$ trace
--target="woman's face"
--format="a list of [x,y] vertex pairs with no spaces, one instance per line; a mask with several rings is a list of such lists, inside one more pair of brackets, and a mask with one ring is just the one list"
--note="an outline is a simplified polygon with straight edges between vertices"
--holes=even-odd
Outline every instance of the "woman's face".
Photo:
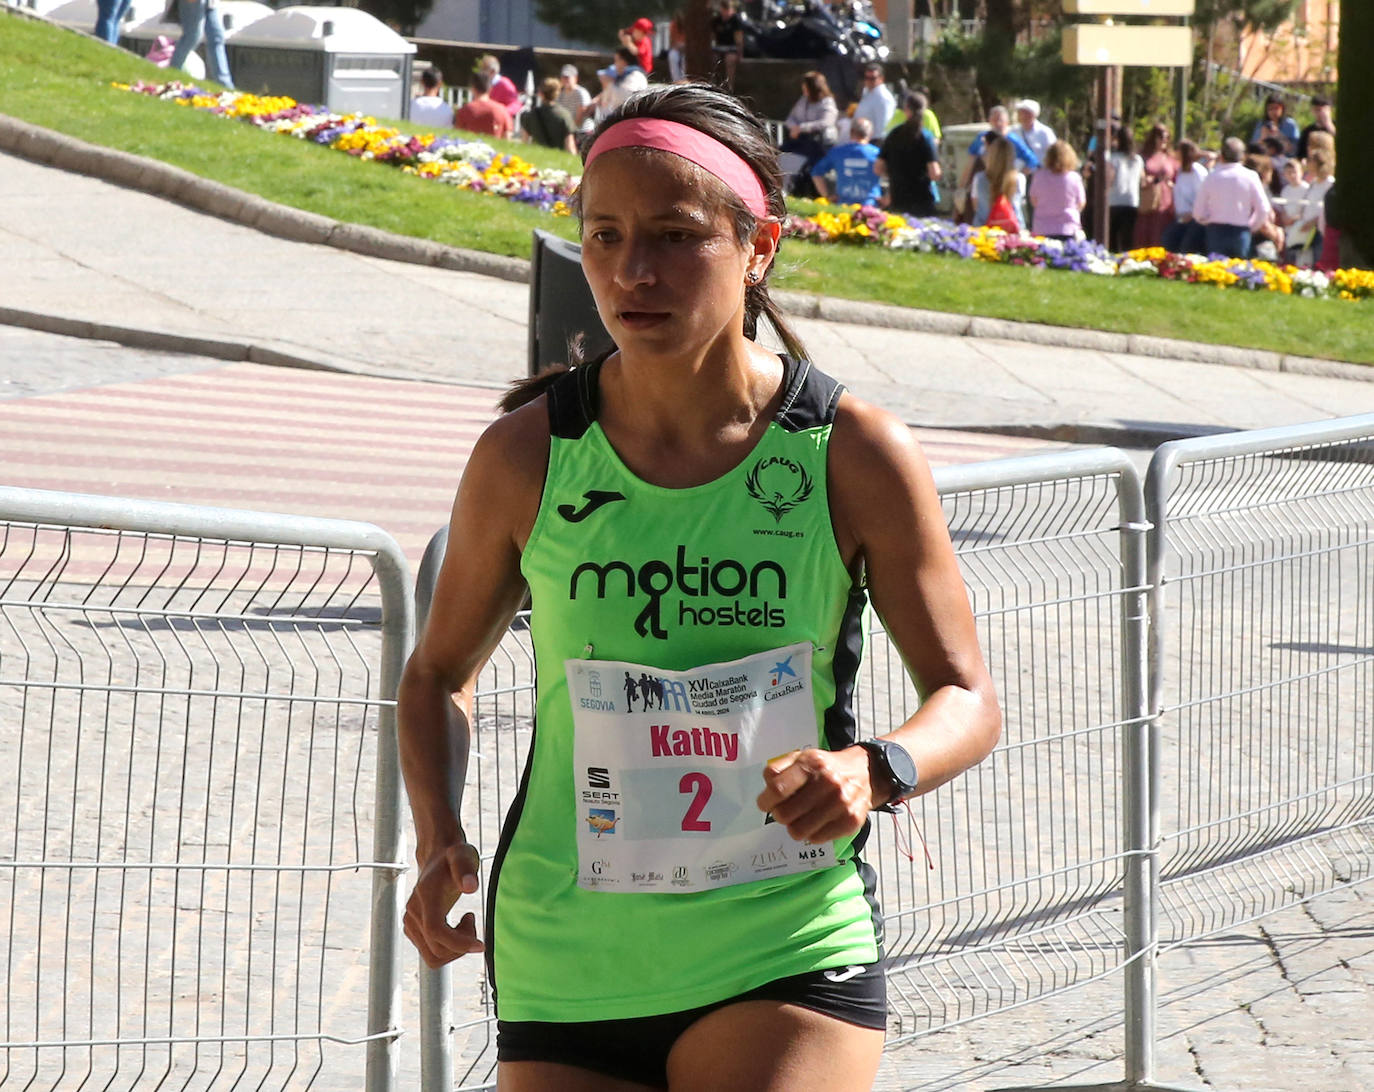
[[621,350],[661,355],[691,355],[721,340],[742,335],[745,274],[752,268],[762,272],[774,248],[765,240],[762,257],[738,243],[731,213],[716,200],[718,182],[704,170],[671,153],[618,149],[601,155],[584,175],[582,186],[582,265],[605,327]]

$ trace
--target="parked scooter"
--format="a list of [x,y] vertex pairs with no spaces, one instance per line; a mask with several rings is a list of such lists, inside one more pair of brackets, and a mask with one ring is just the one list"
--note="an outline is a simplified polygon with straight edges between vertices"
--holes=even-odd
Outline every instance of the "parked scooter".
[[820,0],[780,3],[775,0],[764,0],[760,19],[746,19],[745,56],[796,59],[814,59],[833,55],[850,59],[859,64],[885,60],[888,48],[881,44],[881,29],[873,17],[871,4],[864,0],[846,0],[837,8]]

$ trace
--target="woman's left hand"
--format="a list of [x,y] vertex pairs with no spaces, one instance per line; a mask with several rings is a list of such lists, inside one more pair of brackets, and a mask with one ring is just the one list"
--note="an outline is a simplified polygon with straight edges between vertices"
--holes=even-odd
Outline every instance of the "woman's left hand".
[[772,814],[775,821],[784,826],[794,840],[815,843],[829,841],[853,835],[861,828],[871,808],[885,801],[873,801],[868,750],[852,745],[841,751],[830,751],[814,748],[791,752],[773,759],[765,765],[763,775],[766,787],[756,800],[761,811]]

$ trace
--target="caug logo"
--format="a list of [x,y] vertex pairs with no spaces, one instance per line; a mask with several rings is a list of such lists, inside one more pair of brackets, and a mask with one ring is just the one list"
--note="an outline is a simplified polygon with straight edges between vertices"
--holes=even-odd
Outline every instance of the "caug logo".
[[746,477],[746,487],[750,495],[774,516],[776,522],[780,523],[785,514],[809,498],[814,488],[814,482],[803,466],[796,462],[779,456],[768,456],[757,461]]

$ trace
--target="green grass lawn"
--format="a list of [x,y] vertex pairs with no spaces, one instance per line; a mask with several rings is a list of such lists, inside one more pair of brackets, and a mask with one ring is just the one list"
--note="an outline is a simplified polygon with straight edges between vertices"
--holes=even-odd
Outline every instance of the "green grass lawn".
[[[531,230],[540,227],[575,238],[576,222],[501,200],[406,176],[392,168],[110,87],[112,81],[166,80],[168,71],[86,37],[9,14],[0,14],[0,112],[95,143],[155,158],[277,202],[342,220],[502,255],[528,256]],[[948,257],[843,245],[824,246],[794,241],[784,246],[774,284],[782,288],[959,313],[1185,339],[1374,364],[1374,304],[1297,298],[1135,278],[1109,278],[1050,270],[1000,266]],[[578,170],[575,158],[554,150],[513,143],[508,147],[541,166]]]

